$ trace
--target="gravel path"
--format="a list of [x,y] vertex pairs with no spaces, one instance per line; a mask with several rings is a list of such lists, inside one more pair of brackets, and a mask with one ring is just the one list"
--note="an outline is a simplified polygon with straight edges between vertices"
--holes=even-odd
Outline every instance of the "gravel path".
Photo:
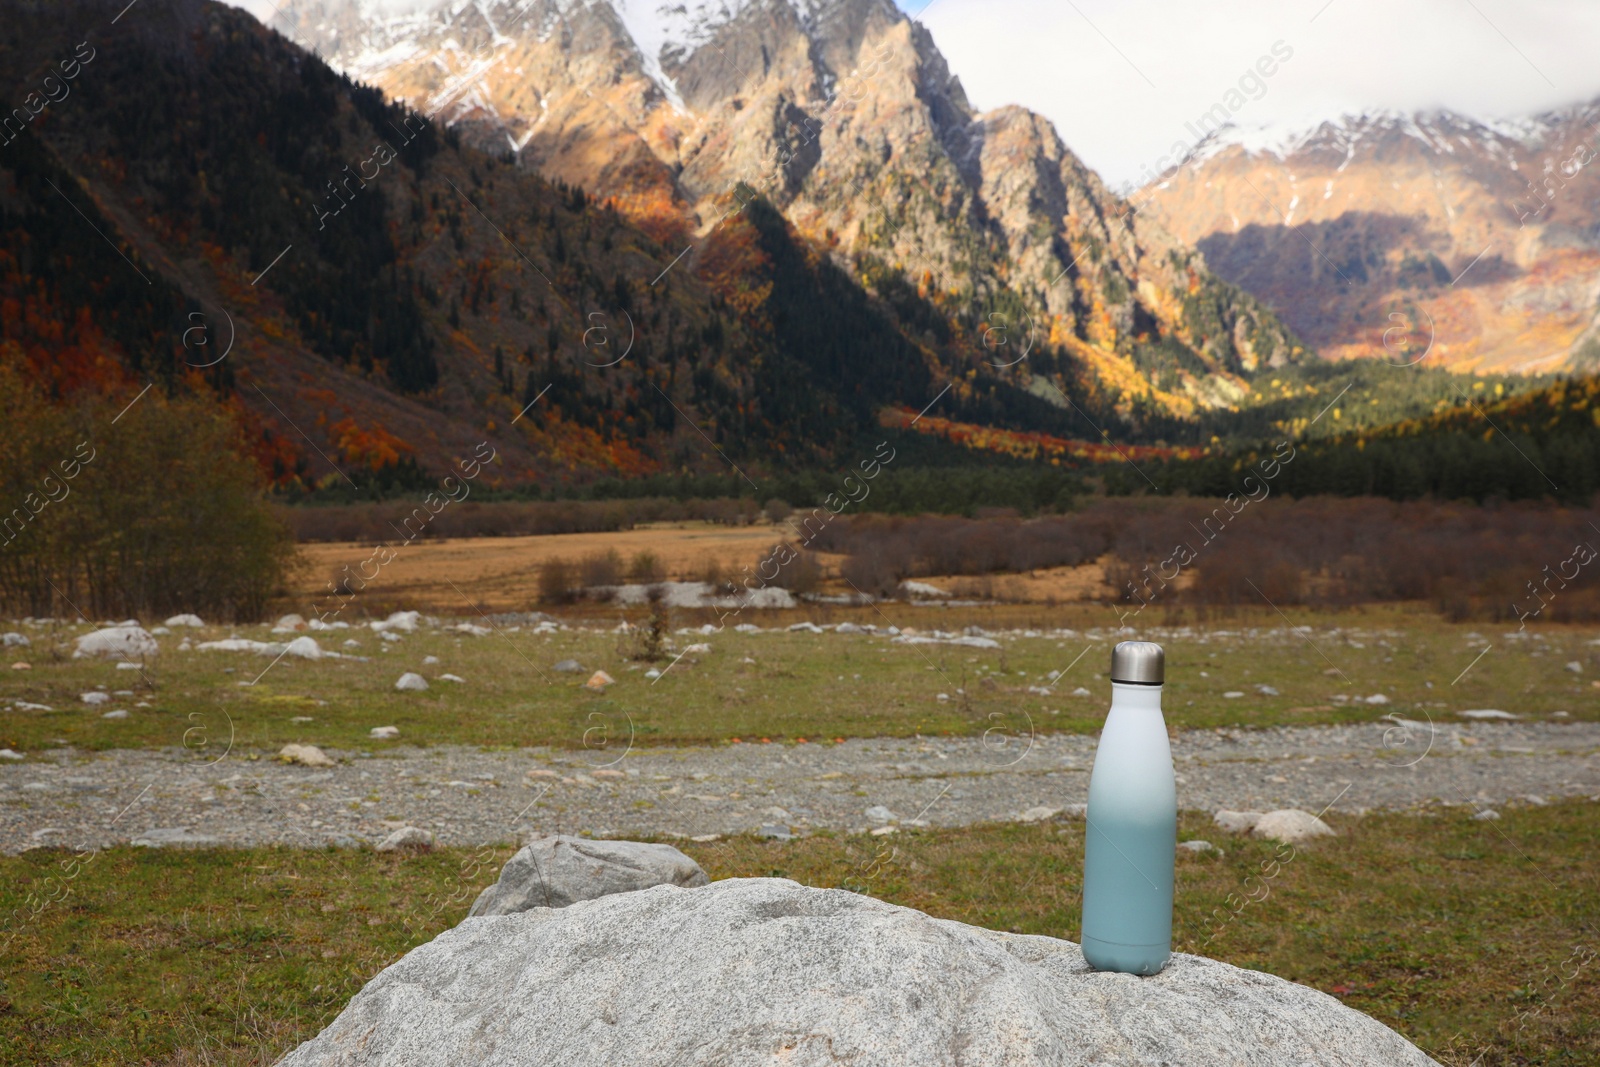
[[[943,827],[1014,819],[1036,807],[1062,809],[1085,802],[1095,738],[1064,734],[1034,738],[855,740],[836,745],[747,744],[712,748],[635,748],[619,760],[601,753],[541,749],[488,753],[466,748],[394,749],[369,759],[352,754],[330,770],[227,757],[209,766],[184,750],[84,754],[62,749],[41,760],[0,763],[0,852],[11,854],[39,846],[106,847],[149,835],[174,843],[325,845],[377,841],[396,826],[411,824],[434,831],[443,844],[467,845],[515,839],[536,831],[588,832],[598,836],[734,834],[768,825],[858,831],[886,824],[881,805],[899,819]],[[1600,723],[1498,722],[1402,727],[1391,724],[1186,732],[1174,738],[1180,807],[1197,810],[1297,808],[1351,812],[1431,803],[1498,805],[1582,795],[1600,800]]]

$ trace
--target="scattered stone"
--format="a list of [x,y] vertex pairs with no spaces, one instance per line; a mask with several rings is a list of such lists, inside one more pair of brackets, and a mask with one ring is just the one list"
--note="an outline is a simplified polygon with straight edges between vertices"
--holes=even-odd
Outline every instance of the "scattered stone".
[[408,825],[395,830],[374,847],[378,852],[388,852],[406,849],[425,851],[430,850],[435,846],[436,838],[432,832]]
[[683,655],[696,655],[707,654],[712,651],[712,646],[707,643],[698,643],[687,646],[683,651]]
[[557,672],[562,673],[580,673],[584,671],[583,665],[576,660],[572,659],[564,659],[553,665],[552,669]]
[[1499,812],[1493,809],[1486,808],[1474,814],[1473,819],[1479,821],[1491,821],[1498,820],[1502,817]]
[[807,621],[793,624],[787,628],[789,632],[806,632],[816,634],[821,634],[826,632],[813,622]]
[[179,614],[165,620],[164,625],[168,627],[203,627],[204,623],[196,614]]
[[1074,689],[1071,695],[1077,697],[1084,697],[1092,695],[1091,691],[1081,686]]
[[1228,699],[1233,699],[1245,697],[1245,693],[1242,691],[1232,690],[1234,691],[1227,691],[1222,694],[1223,698]]
[[395,726],[381,726],[373,727],[369,732],[370,738],[384,740],[393,739],[399,736],[399,729]]
[[403,640],[402,636],[398,633],[391,631],[385,630],[379,632],[378,636],[382,641],[389,642],[399,642]]
[[1379,693],[1366,697],[1364,702],[1369,705],[1385,705],[1389,703],[1389,699],[1386,695]]
[[15,671],[24,671],[31,670],[31,665],[26,662],[15,662],[11,664],[11,669]]
[[710,843],[720,840],[721,835],[713,833],[693,836],[689,840],[698,843]]
[[315,721],[314,717],[306,716],[292,716],[289,721],[292,723],[309,723]]
[[602,691],[608,686],[614,683],[615,679],[602,670],[597,670],[588,680],[585,684],[585,688],[592,691]]
[[419,674],[412,672],[405,672],[396,682],[394,688],[400,691],[423,691],[429,688],[427,681]]
[[129,843],[134,847],[150,847],[154,848],[173,847],[218,847],[224,843],[218,837],[194,833],[187,827],[150,829],[133,838]]
[[483,891],[472,906],[468,916],[494,916],[525,912],[535,908],[563,908],[580,901],[667,885],[687,888],[707,885],[709,879],[699,865],[671,845],[609,840],[597,841],[563,835],[547,835],[532,840],[509,859],[496,883]]
[[313,660],[317,660],[328,654],[323,652],[315,639],[308,636],[302,636],[294,639],[282,648],[280,655]]
[[1231,833],[1247,833],[1253,830],[1262,818],[1262,813],[1250,811],[1235,811],[1224,809],[1216,812],[1213,817],[1214,823],[1220,828]]
[[1027,823],[1049,820],[1059,813],[1061,809],[1044,806],[1035,806],[1024,811],[1017,817],[1017,821]]
[[1208,841],[1197,839],[1178,843],[1177,848],[1196,854],[1201,854],[1209,852],[1216,852],[1219,856],[1224,854],[1222,851]]
[[852,892],[804,887],[784,879],[729,879],[690,891],[664,886],[509,918],[472,918],[413,950],[371,980],[321,1033],[285,1056],[279,1067],[399,1063],[420,1067],[492,1062],[496,1067],[790,1063],[795,1064],[1003,1064],[1019,1067],[1065,1064],[1227,1064],[1238,1067],[1431,1067],[1433,1061],[1392,1030],[1321,992],[1262,973],[1179,952],[1155,978],[1091,971],[1076,944],[1048,937],[1014,935],[938,919]]
[[1260,694],[1266,696],[1276,696],[1280,695],[1280,691],[1273,686],[1263,684],[1256,687]]
[[326,839],[326,843],[329,847],[340,850],[360,848],[366,843],[360,839],[344,833],[331,833]]
[[785,841],[793,839],[793,835],[787,826],[778,824],[763,824],[757,829],[756,836],[765,839]]
[[1261,816],[1251,831],[1254,836],[1291,844],[1298,844],[1321,836],[1336,836],[1336,832],[1318,817],[1297,809],[1285,809],[1267,813]]
[[478,625],[470,622],[464,622],[449,628],[449,632],[460,633],[478,637],[487,636],[494,632],[492,628]]
[[661,677],[663,671],[653,668],[645,672],[645,677],[652,680]]
[[428,655],[424,657],[422,662],[424,666],[435,665],[440,662],[438,656]]
[[863,814],[868,819],[881,824],[899,821],[897,815],[884,805],[875,805],[866,809]]
[[110,701],[110,697],[107,693],[95,691],[81,693],[80,700],[85,704],[94,706],[106,703]]
[[29,638],[21,633],[13,632],[8,632],[0,636],[0,646],[7,647],[28,647],[31,643]]
[[876,827],[868,832],[874,836],[885,836],[894,834],[898,832],[898,827],[891,825]]
[[439,675],[439,681],[447,681],[458,684],[465,684],[465,679],[457,675],[450,673]]
[[792,817],[789,811],[781,807],[776,806],[772,806],[762,810],[762,814],[779,821],[788,822]]
[[113,720],[119,720],[128,718],[130,713],[126,710],[120,709],[116,709],[102,714],[102,719]]
[[1547,806],[1549,802],[1543,795],[1531,794],[1524,797],[1525,802],[1535,806]]
[[381,632],[399,631],[410,634],[416,630],[421,619],[420,611],[401,611],[392,613],[387,619],[371,623],[371,629]]
[[1497,709],[1476,709],[1457,712],[1459,716],[1475,720],[1486,721],[1492,720],[1499,721],[1505,721],[1518,720],[1519,716]]
[[1583,670],[1582,662],[1574,660],[1567,663],[1566,662],[1565,669],[1571,672],[1581,674]]
[[0,759],[15,760],[22,760],[26,758],[23,754],[17,752],[9,748],[0,749]]
[[125,660],[141,660],[158,654],[160,648],[154,637],[136,624],[130,625],[120,624],[115,626],[94,631],[76,638],[73,658],[109,656]]
[[336,762],[330,758],[316,745],[288,744],[281,749],[276,758],[284,762],[301,764],[305,766],[323,768],[337,766]]
[[271,632],[276,633],[282,633],[302,631],[308,627],[306,621],[301,615],[292,613],[281,617],[274,623]]
[[937,702],[944,703],[950,700],[949,694],[941,692],[937,694],[935,698]]

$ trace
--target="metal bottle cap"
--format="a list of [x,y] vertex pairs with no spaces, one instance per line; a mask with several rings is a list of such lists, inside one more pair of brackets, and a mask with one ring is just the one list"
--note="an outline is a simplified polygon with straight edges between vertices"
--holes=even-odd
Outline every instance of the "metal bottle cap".
[[1125,641],[1117,644],[1113,649],[1110,674],[1112,682],[1152,685],[1162,685],[1164,680],[1164,652],[1161,646],[1153,642],[1139,641]]

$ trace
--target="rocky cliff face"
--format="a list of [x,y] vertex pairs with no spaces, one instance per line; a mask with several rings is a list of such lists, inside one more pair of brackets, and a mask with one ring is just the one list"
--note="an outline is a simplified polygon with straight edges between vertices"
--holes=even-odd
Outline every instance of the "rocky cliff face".
[[[989,361],[1049,402],[1061,404],[1053,375],[1023,353],[1047,345],[1089,371],[1091,383],[1124,400],[1174,414],[1227,403],[1240,392],[1240,374],[1305,354],[1272,312],[1211,274],[1193,249],[1115,195],[1064,146],[1048,121],[1017,107],[977,114],[928,33],[886,0],[734,0],[657,6],[656,0],[536,0],[528,4],[452,0],[395,16],[373,0],[294,0],[272,23],[349,73],[448,121],[479,145],[517,158],[520,163],[610,198],[667,246],[693,251],[756,191],[778,205],[798,229],[870,285],[902,279],[993,355]],[[1011,348],[997,352],[998,328]]]
[[1378,356],[1399,364],[1425,360],[1466,370],[1549,371],[1595,363],[1600,343],[1591,341],[1600,277],[1600,179],[1591,163],[1600,152],[1600,105],[1588,106],[1494,127],[1451,113],[1347,117],[1275,144],[1256,144],[1226,132],[1134,197],[1144,212],[1201,249],[1215,271],[1266,301],[1325,356]]

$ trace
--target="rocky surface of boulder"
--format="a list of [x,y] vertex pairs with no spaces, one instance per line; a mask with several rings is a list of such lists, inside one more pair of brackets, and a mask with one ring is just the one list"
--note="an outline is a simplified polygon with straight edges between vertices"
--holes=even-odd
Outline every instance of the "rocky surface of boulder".
[[561,908],[580,901],[669,884],[687,888],[707,885],[707,875],[695,861],[671,845],[609,840],[593,840],[562,835],[550,835],[531,841],[509,859],[497,882],[480,893],[469,914],[475,916],[512,914],[540,907]]
[[850,892],[807,888],[783,879],[733,879],[690,890],[668,886],[511,915],[470,918],[378,974],[325,1030],[280,1061],[281,1067],[453,1067],[779,1065],[790,1067],[952,1067],[963,1065],[1114,1067],[1427,1067],[1435,1062],[1390,1029],[1325,994],[1266,974],[1180,953],[1155,977],[1092,972],[1075,944],[1049,937],[1001,933],[939,919]]

